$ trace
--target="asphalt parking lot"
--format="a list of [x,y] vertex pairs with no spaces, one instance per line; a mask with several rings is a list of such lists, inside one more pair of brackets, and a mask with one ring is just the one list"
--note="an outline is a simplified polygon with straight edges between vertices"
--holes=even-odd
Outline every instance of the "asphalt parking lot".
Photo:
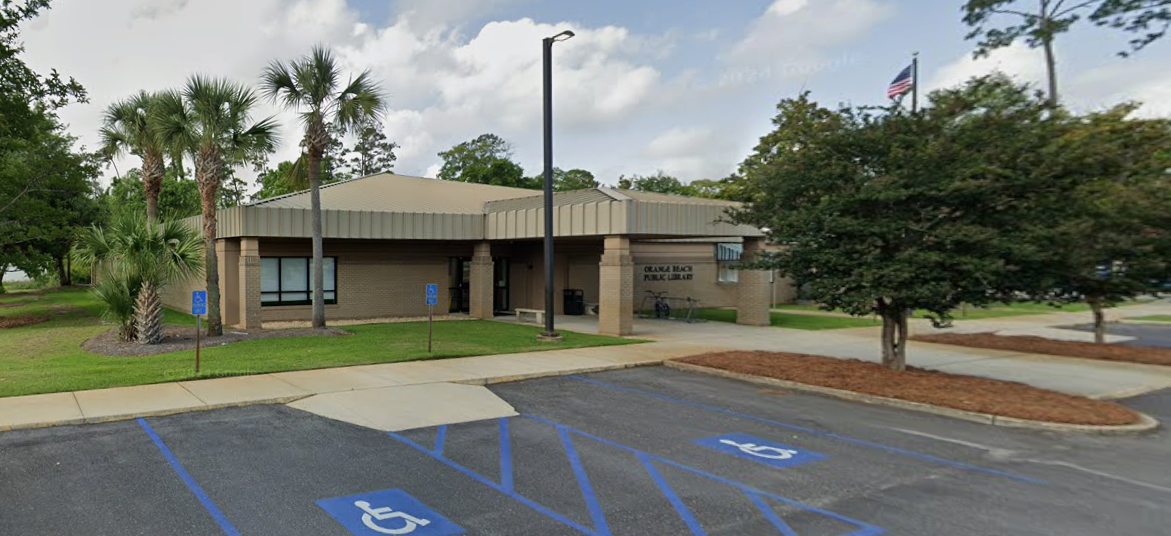
[[[1107,327],[1107,334],[1134,337],[1134,339],[1120,343],[1125,345],[1136,346],[1166,348],[1171,348],[1171,325],[1111,323]],[[1080,331],[1093,332],[1094,328],[1092,324],[1084,324],[1070,328]]]
[[[0,535],[379,535],[726,535],[861,536],[883,534],[944,535],[1166,535],[1171,524],[1171,442],[1164,433],[1119,438],[1053,435],[996,428],[911,413],[765,389],[742,383],[656,367],[498,385],[491,389],[522,413],[518,417],[388,434],[325,419],[282,406],[258,406],[88,426],[0,433]],[[1127,402],[1157,417],[1171,418],[1171,393],[1160,393]]]

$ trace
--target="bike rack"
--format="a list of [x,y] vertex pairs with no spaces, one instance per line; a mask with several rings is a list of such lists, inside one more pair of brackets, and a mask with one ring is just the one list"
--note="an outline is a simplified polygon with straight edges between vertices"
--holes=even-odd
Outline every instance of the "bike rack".
[[[677,297],[663,296],[659,298],[648,294],[644,296],[637,313],[638,318],[676,320],[691,323],[700,323],[706,320],[695,318],[695,312],[701,301],[690,297]],[[663,300],[669,307],[668,314],[665,318],[656,314],[655,303],[657,299]],[[682,316],[678,313],[682,311]]]

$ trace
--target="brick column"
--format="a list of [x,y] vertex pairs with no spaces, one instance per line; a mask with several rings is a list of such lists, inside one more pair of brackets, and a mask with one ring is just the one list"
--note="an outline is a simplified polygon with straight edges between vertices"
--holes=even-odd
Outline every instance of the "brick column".
[[604,239],[604,252],[601,258],[599,289],[599,333],[604,335],[624,336],[633,334],[633,311],[634,263],[631,255],[629,238],[616,236],[611,236]]
[[240,242],[240,254],[238,266],[239,278],[239,288],[237,300],[239,315],[239,327],[246,329],[257,329],[262,327],[261,302],[261,271],[259,251],[259,240],[255,238],[242,238]]
[[494,316],[494,292],[495,288],[494,273],[494,264],[489,241],[475,244],[470,270],[469,290],[470,294],[470,317],[488,320]]
[[[771,289],[769,281],[770,272],[766,270],[740,270],[738,275],[737,296],[737,324],[753,326],[770,326]],[[764,250],[765,243],[763,239],[757,238],[746,238],[744,244],[744,252],[741,260],[746,263],[756,260],[757,254]]]

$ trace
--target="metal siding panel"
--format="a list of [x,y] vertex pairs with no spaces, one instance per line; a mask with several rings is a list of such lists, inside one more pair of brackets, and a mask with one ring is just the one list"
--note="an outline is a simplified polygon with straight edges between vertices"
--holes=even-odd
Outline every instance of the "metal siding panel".
[[586,234],[585,229],[585,207],[581,205],[572,205],[570,208],[572,227],[572,234],[575,236],[580,236]]
[[595,235],[598,234],[598,214],[600,203],[595,202],[587,205],[583,206],[583,216],[582,227],[585,234]]

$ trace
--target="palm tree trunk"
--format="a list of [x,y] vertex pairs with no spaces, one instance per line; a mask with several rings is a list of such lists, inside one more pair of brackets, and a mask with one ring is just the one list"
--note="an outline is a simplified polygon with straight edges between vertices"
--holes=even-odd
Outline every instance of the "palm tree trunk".
[[322,328],[326,327],[324,300],[323,251],[323,237],[320,195],[320,186],[322,155],[321,151],[310,148],[307,155],[308,162],[308,176],[310,184],[311,211],[312,215],[313,284],[312,307],[312,328]]
[[216,249],[218,192],[220,179],[218,155],[213,147],[204,146],[200,148],[198,156],[199,160],[196,167],[196,178],[200,193],[205,243],[205,261],[206,289],[208,296],[207,313],[207,337],[219,337],[223,334],[220,306],[221,301],[218,268],[218,258]]
[[162,182],[165,172],[162,154],[151,151],[145,154],[143,158],[143,181],[147,210],[148,222],[153,225],[158,220],[158,203]]

